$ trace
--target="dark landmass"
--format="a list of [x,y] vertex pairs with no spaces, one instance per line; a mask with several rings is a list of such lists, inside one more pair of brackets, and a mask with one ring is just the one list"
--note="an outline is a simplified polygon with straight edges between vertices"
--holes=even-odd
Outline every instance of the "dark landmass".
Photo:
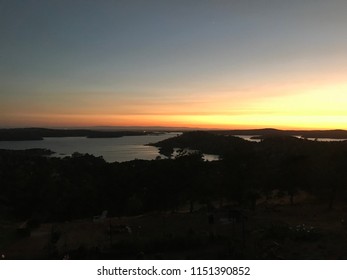
[[199,131],[193,131],[191,132],[185,132],[181,135],[174,137],[155,143],[148,144],[160,148],[160,152],[165,155],[173,153],[174,148],[195,150],[199,150],[203,153],[221,155],[230,151],[238,150],[251,149],[252,145],[250,142],[241,138],[237,137],[220,135],[219,133]]
[[260,144],[245,140],[230,133],[225,131],[220,132],[212,131],[197,131],[185,132],[181,135],[174,137],[155,143],[149,143],[153,146],[158,147],[161,153],[166,156],[171,156],[175,148],[193,150],[197,150],[207,154],[215,154],[221,156],[221,157],[236,153],[243,154],[251,153],[254,148],[259,149],[273,142],[277,144],[282,143],[286,145],[290,143],[313,146],[312,141],[302,138],[295,137],[280,131],[276,133],[267,129],[263,136],[255,136],[251,138],[264,140]]
[[154,132],[135,131],[88,131],[86,137],[89,138],[117,138],[125,136],[137,136],[153,134]]
[[[145,131],[143,127],[97,127],[94,129],[58,129],[36,128],[20,128],[0,129],[0,141],[13,141],[36,140],[42,140],[46,137],[77,137],[100,138],[116,138],[126,136],[131,136],[146,135],[161,132],[184,131],[191,131],[195,129],[183,127],[179,128],[155,127],[147,127]],[[271,136],[299,136],[305,138],[320,138],[343,139],[347,139],[347,130],[281,130],[267,128],[265,129],[237,130],[217,130],[209,131],[213,134],[228,136],[247,135],[254,136],[260,139]],[[207,130],[199,130],[203,132]]]
[[88,129],[101,131],[99,130],[114,131],[134,131],[132,130],[141,131],[149,131],[168,132],[179,132],[183,131],[200,130],[208,130],[206,129],[201,129],[194,127],[177,127],[157,126],[96,126],[92,127],[88,127]]
[[57,129],[35,128],[15,128],[13,129],[0,129],[0,141],[14,141],[37,140],[42,140],[46,137],[76,137],[99,138],[116,138],[126,136],[131,136],[148,135],[154,132],[138,131],[102,131],[82,129]]
[[48,149],[34,148],[33,149],[19,150],[12,150],[0,149],[0,154],[6,154],[10,156],[17,157],[19,156],[30,157],[49,156],[55,154],[55,152]]
[[[154,145],[161,147],[163,155],[170,155],[172,159],[138,160],[120,163],[106,163],[103,158],[85,154],[74,153],[71,157],[55,158],[44,156],[49,152],[45,150],[8,151],[0,149],[0,252],[10,259],[60,259],[67,257],[74,259],[347,259],[347,246],[345,239],[347,232],[347,142],[326,142],[312,141],[284,135],[268,137],[257,143],[215,133],[197,131],[185,133]],[[203,160],[202,153],[217,153],[222,160],[208,162]],[[169,154],[174,147],[182,149],[177,155]],[[186,153],[187,148],[200,151]]]
[[299,136],[303,138],[320,138],[343,139],[347,139],[347,130],[281,130],[269,128],[263,129],[239,130],[230,130],[212,131],[221,135],[231,135],[235,136],[238,135],[242,135],[259,136],[258,140],[269,136]]

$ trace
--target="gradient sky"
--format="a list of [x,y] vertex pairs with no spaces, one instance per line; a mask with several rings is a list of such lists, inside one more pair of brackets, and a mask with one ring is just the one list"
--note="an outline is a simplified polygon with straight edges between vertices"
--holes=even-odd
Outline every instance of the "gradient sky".
[[82,0],[0,0],[0,127],[44,126],[48,127],[65,126],[127,125],[144,126],[154,125],[223,128],[256,128],[261,127],[319,129],[339,128],[347,130],[347,0],[212,0]]

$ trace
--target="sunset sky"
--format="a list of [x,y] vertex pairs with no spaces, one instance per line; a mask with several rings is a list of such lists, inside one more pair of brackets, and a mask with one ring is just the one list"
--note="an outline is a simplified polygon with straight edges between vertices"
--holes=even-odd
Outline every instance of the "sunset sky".
[[31,126],[54,127],[109,126],[181,126],[211,128],[257,128],[264,127],[306,129],[347,129],[347,0],[137,0],[0,0],[0,127],[26,127]]

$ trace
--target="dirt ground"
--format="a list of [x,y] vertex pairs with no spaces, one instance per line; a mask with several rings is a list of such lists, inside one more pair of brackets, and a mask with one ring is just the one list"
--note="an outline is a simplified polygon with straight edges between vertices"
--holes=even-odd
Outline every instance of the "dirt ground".
[[229,210],[221,209],[210,212],[203,210],[196,211],[192,213],[185,212],[173,213],[152,213],[140,216],[126,217],[109,217],[95,222],[92,218],[62,223],[46,223],[30,230],[30,234],[26,236],[19,236],[17,230],[18,224],[0,224],[1,230],[4,234],[0,236],[3,241],[0,245],[0,254],[4,254],[7,259],[61,259],[65,258],[76,259],[347,259],[347,207],[343,205],[338,205],[332,210],[328,211],[326,206],[307,198],[297,200],[293,206],[284,201],[260,203],[255,211],[245,210],[236,210],[243,215],[234,218]]

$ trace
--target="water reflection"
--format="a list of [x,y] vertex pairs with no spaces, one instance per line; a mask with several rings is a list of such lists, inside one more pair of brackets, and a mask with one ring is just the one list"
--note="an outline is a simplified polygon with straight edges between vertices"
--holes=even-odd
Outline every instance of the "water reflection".
[[[190,153],[194,153],[199,152],[198,150],[190,149],[183,149],[183,150],[179,148],[174,148],[174,151],[172,155],[172,158],[174,158],[180,154],[182,152],[184,152],[188,154]],[[203,160],[206,161],[216,161],[220,160],[220,156],[218,155],[213,154],[209,154],[203,153],[202,156]]]
[[[343,139],[327,138],[306,138],[298,135],[294,135],[292,136],[301,139],[303,139],[313,141],[330,142],[346,141],[347,139]],[[256,138],[260,136],[258,135],[235,135],[233,136],[238,137],[248,141],[255,142],[261,142],[261,140],[262,139]]]
[[260,142],[261,140],[262,139],[254,138],[255,137],[259,137],[259,135],[233,135],[233,136],[241,138],[248,141],[255,142]]
[[347,139],[343,139],[327,138],[307,138],[300,136],[294,136],[300,139],[304,139],[312,141],[327,142],[337,142],[346,141]]

